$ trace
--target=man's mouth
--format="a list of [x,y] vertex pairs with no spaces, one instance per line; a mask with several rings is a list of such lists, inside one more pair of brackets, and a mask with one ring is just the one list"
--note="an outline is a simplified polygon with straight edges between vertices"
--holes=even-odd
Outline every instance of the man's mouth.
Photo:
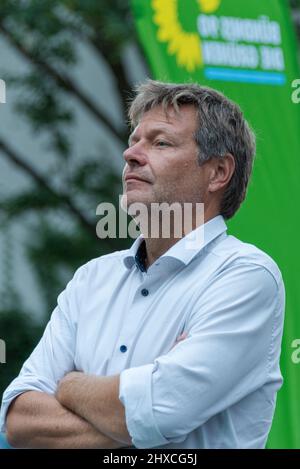
[[125,177],[125,181],[126,183],[133,182],[141,182],[148,183],[150,182],[146,180],[137,175],[133,174],[127,174]]

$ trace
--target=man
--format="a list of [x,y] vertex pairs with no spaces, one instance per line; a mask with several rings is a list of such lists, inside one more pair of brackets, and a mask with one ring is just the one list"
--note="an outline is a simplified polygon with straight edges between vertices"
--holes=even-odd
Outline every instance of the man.
[[[258,249],[227,234],[224,219],[232,218],[244,199],[251,171],[255,149],[254,137],[238,106],[214,90],[190,84],[166,84],[149,80],[139,88],[129,111],[133,129],[124,157],[126,162],[123,175],[124,191],[129,209],[137,202],[149,207],[155,203],[204,204],[204,225],[193,214],[190,232],[198,235],[196,245],[188,246],[186,232],[178,239],[171,228],[169,237],[140,236],[129,250],[115,253],[93,260],[78,270],[66,289],[58,298],[58,304],[40,342],[4,394],[1,413],[2,430],[6,429],[9,442],[15,447],[70,448],[116,448],[130,446],[141,448],[264,448],[273,417],[277,392],[282,383],[279,362],[284,310],[284,288],[280,272],[271,258]],[[141,223],[142,232],[146,222],[145,218]]]

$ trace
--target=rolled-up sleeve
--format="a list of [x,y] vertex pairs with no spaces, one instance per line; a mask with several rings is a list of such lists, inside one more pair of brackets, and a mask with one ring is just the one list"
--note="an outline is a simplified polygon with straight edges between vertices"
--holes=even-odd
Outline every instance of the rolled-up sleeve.
[[[122,373],[120,377],[120,399],[127,410],[126,415],[126,423],[129,430],[130,434],[134,439],[133,443],[137,447],[142,448],[146,448],[150,441],[152,447],[168,442],[161,433],[158,427],[153,413],[152,382],[152,377],[155,365],[151,364],[141,367],[131,368]],[[131,385],[135,382],[135,386]]]
[[5,422],[8,409],[13,400],[19,395],[28,391],[38,391],[50,394],[54,394],[56,390],[58,382],[67,373],[74,370],[74,357],[76,334],[76,315],[79,307],[76,292],[84,277],[84,271],[82,267],[76,273],[63,292],[59,295],[57,307],[55,308],[47,325],[40,341],[28,359],[24,363],[18,377],[12,381],[3,394],[0,417],[0,431],[5,431],[6,427]]
[[[169,352],[157,358],[152,365],[141,366],[125,370],[121,373],[119,397],[125,408],[126,423],[134,445],[139,448],[147,448],[183,441],[189,433],[202,425],[212,417],[228,408],[267,383],[271,372],[278,365],[280,353],[285,299],[282,278],[275,278],[267,268],[254,264],[237,264],[218,274],[208,287],[194,303],[189,319],[186,325],[187,338],[178,344]],[[277,388],[281,386],[283,378],[279,378]]]

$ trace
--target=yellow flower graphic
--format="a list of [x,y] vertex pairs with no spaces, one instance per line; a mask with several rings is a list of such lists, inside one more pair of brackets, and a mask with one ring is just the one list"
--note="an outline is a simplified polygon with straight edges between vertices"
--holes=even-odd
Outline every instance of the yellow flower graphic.
[[221,2],[221,0],[198,0],[198,3],[202,12],[208,14],[206,13],[211,13],[217,10],[218,9]]
[[[193,72],[195,69],[203,64],[201,45],[201,41],[197,32],[186,32],[183,28],[178,17],[178,0],[152,0],[152,6],[154,13],[154,22],[158,27],[157,37],[159,41],[168,43],[168,53],[171,55],[176,55],[176,61],[179,66],[186,68],[188,72]],[[198,4],[199,10],[206,14],[214,12],[220,6],[221,0],[195,0]]]

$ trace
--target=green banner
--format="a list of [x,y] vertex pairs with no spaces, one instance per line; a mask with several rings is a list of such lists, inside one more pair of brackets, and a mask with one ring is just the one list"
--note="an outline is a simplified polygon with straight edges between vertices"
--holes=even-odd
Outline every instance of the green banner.
[[281,367],[285,382],[278,395],[275,415],[268,443],[268,448],[300,448],[300,362],[300,322],[300,291],[298,280],[300,261],[300,250],[298,246],[299,212],[300,196],[298,190],[300,178],[300,117],[299,90],[293,88],[292,83],[299,88],[300,82],[294,82],[300,75],[297,62],[296,43],[288,5],[284,0],[252,0],[248,3],[235,0],[131,0],[138,34],[152,71],[153,77],[165,81],[183,82],[193,81],[218,89],[240,104],[257,135],[257,154],[254,172],[247,199],[238,213],[229,224],[229,231],[245,241],[255,244],[274,258],[283,273],[287,296],[285,329],[282,350]]

